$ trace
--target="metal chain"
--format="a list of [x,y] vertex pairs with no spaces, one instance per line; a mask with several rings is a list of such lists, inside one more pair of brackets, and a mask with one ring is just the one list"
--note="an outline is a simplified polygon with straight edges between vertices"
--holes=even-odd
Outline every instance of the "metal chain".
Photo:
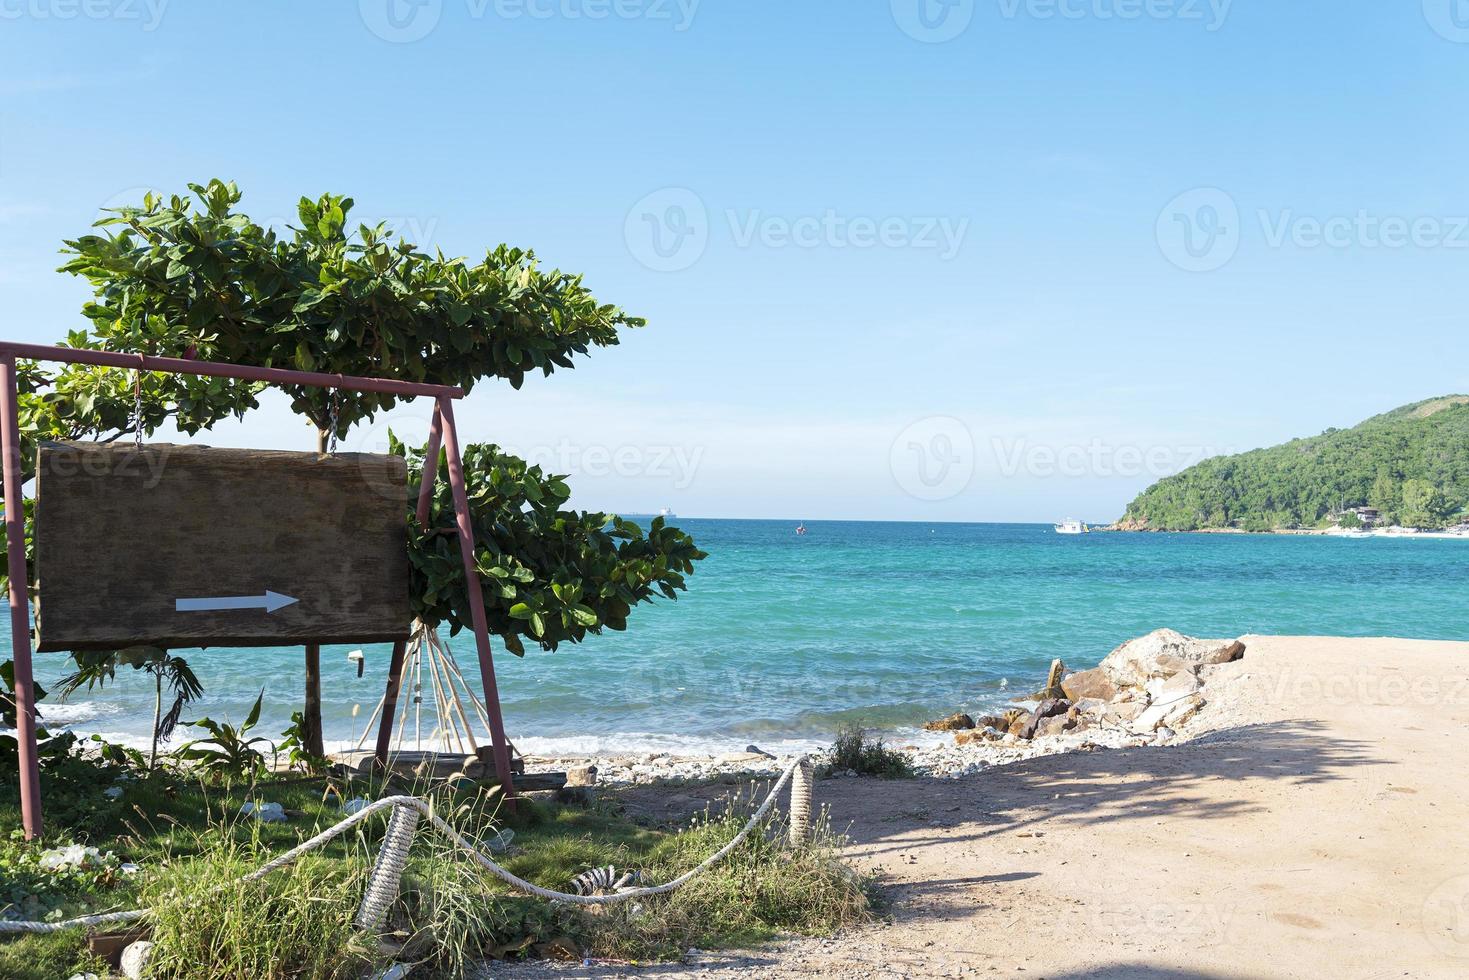
[[135,450],[141,452],[143,445],[143,407],[142,384],[142,355],[140,355],[140,367],[135,371],[134,402],[132,421],[135,439]]
[[340,392],[333,390],[330,406],[330,430],[327,455],[335,455],[337,450],[340,402]]

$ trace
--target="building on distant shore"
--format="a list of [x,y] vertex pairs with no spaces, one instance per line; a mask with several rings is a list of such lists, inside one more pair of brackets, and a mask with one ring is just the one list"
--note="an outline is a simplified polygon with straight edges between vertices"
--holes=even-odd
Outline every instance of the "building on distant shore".
[[1381,514],[1379,509],[1370,507],[1358,507],[1349,509],[1349,513],[1354,513],[1364,526],[1373,526],[1380,522],[1381,518]]

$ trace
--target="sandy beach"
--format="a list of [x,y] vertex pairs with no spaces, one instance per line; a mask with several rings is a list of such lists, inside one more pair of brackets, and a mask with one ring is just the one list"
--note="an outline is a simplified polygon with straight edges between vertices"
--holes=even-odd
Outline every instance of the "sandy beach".
[[[884,905],[879,923],[830,940],[792,940],[751,953],[692,953],[682,965],[494,966],[495,976],[760,976],[927,977],[1007,974],[1061,980],[1076,978],[1442,978],[1469,976],[1469,781],[1462,746],[1469,715],[1469,643],[1302,637],[1247,637],[1244,659],[1208,668],[1207,704],[1167,743],[1071,751],[1028,758],[963,776],[906,780],[838,779],[819,782],[816,796],[850,837],[847,858],[876,878]],[[727,786],[628,787],[619,792],[629,808],[669,819],[699,808]]]

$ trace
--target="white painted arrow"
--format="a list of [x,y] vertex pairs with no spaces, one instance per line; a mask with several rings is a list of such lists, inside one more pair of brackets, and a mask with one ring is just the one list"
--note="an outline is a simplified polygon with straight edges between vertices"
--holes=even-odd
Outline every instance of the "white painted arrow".
[[268,614],[299,601],[298,599],[267,590],[262,596],[234,596],[176,599],[176,611],[215,611],[264,609]]

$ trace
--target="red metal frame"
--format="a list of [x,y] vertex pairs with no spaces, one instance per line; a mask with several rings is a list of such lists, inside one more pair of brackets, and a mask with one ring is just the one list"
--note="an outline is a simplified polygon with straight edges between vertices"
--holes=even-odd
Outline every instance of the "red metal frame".
[[[42,825],[28,597],[26,591],[28,572],[24,550],[24,499],[22,493],[16,359],[83,364],[205,376],[231,377],[251,381],[392,394],[407,397],[430,396],[436,399],[417,510],[420,524],[426,524],[441,443],[447,449],[449,476],[468,591],[497,773],[508,801],[514,798],[509,752],[504,729],[480,581],[473,556],[474,540],[452,404],[465,393],[458,387],[180,359],[0,341],[0,438],[3,442],[3,488],[9,576],[9,602],[16,699],[23,824],[28,840],[41,834]],[[394,661],[401,660],[396,647]]]

